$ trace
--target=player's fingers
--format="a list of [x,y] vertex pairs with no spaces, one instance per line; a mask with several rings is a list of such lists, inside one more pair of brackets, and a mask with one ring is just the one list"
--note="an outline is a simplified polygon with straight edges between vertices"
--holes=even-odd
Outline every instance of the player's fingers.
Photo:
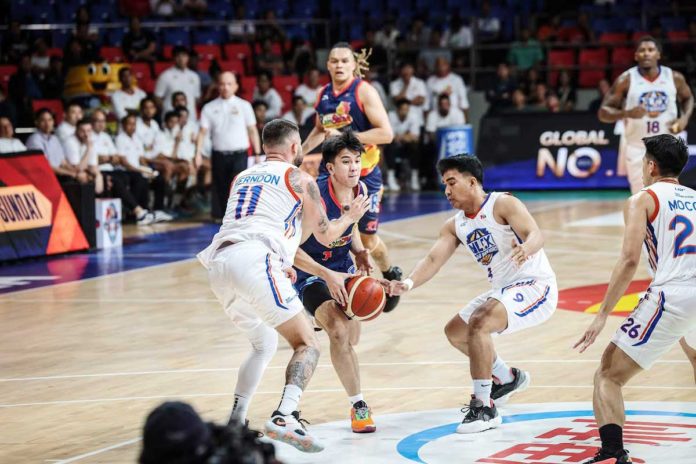
[[346,290],[345,287],[342,286],[340,289],[341,297],[343,300],[343,305],[346,305],[348,301],[348,295]]

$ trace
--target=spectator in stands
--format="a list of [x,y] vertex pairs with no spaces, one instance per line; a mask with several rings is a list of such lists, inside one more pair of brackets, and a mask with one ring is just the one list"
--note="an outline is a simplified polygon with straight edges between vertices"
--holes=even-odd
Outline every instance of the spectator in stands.
[[540,42],[545,43],[552,43],[558,41],[558,36],[560,29],[560,24],[561,20],[560,15],[553,15],[550,20],[548,19],[542,20],[541,26],[537,29],[537,38]]
[[92,125],[92,139],[94,154],[96,156],[98,167],[103,176],[105,172],[113,171],[114,167],[122,164],[117,150],[112,138],[106,129],[106,124],[107,120],[106,113],[101,109],[95,109],[92,113],[90,118]]
[[438,128],[465,124],[466,120],[464,113],[451,102],[451,95],[447,93],[442,93],[437,98],[437,108],[428,113],[425,129],[431,141],[435,140],[435,133]]
[[194,114],[201,94],[200,78],[196,73],[188,69],[189,57],[189,51],[184,47],[176,46],[173,51],[175,65],[162,73],[157,80],[154,94],[165,112],[174,109],[171,105],[171,95],[177,91],[181,91],[185,93],[187,97],[189,113]]
[[259,72],[257,80],[257,85],[254,90],[253,95],[253,101],[264,101],[267,106],[266,117],[265,121],[277,118],[282,114],[282,108],[283,104],[282,99],[276,89],[272,85],[272,81],[271,74],[267,72]]
[[396,49],[396,42],[400,34],[399,30],[395,27],[395,23],[391,18],[383,23],[383,27],[375,33],[375,43],[383,48],[388,51],[392,51]]
[[538,84],[543,82],[538,70],[536,67],[531,67],[533,68],[528,69],[525,75],[520,84],[522,91],[527,95],[532,95],[534,92],[537,85]]
[[571,111],[575,108],[575,104],[577,99],[577,91],[570,74],[567,70],[561,70],[558,75],[558,84],[555,90],[555,93],[558,97],[561,111]]
[[413,19],[409,28],[404,45],[409,48],[414,48],[419,49],[428,45],[430,37],[430,28],[425,23],[424,18],[417,14]]
[[[168,187],[170,185],[173,178],[178,184],[184,183],[184,188],[189,176],[189,169],[192,173],[192,166],[190,167],[193,157],[193,153],[188,153],[189,156],[181,150],[183,136],[183,132],[179,122],[179,114],[176,109],[165,114],[163,125],[163,129],[158,135],[156,143],[156,157],[148,160],[148,164],[159,172]],[[180,107],[185,111],[185,107]]]
[[[64,151],[63,146],[57,136],[53,133],[55,125],[55,119],[53,114],[48,108],[41,108],[36,113],[35,120],[36,130],[27,140],[27,149],[32,150],[39,150],[43,152],[47,159],[53,171],[60,182],[72,181],[76,181],[81,171],[68,162]],[[82,178],[87,181],[86,175]]]
[[563,28],[559,31],[558,37],[559,41],[574,43],[578,43],[595,42],[595,33],[590,24],[589,15],[585,12],[581,12],[578,17],[577,25],[569,27]]
[[314,106],[317,101],[317,97],[322,87],[319,81],[320,79],[320,71],[316,68],[312,68],[307,72],[305,77],[306,83],[301,83],[295,90],[294,94],[302,97],[307,105],[309,110],[314,114]]
[[469,104],[466,87],[462,78],[451,71],[449,61],[443,58],[436,59],[436,74],[430,77],[427,82],[427,86],[431,96],[431,101],[437,101],[440,95],[445,94],[449,96],[449,101],[453,107],[462,111],[465,117],[465,121],[469,121]]
[[189,65],[189,69],[196,73],[198,76],[200,81],[201,89],[207,89],[210,85],[212,81],[211,76],[209,72],[209,68],[211,67],[211,62],[207,62],[208,66],[207,69],[200,61],[200,57],[198,53],[194,50],[190,53]]
[[477,39],[482,42],[496,42],[500,37],[501,23],[500,19],[492,14],[489,0],[484,0],[481,5],[481,10],[477,22],[478,27],[477,30]]
[[134,85],[134,81],[130,67],[122,67],[117,74],[122,88],[114,92],[111,96],[112,107],[117,119],[120,120],[130,112],[135,114],[139,111],[141,101],[148,96],[144,91],[138,88]]
[[526,112],[533,111],[533,109],[527,105],[527,97],[523,91],[518,88],[512,94],[512,106],[508,107],[503,110],[504,112],[509,113]]
[[50,70],[50,57],[48,51],[48,46],[44,37],[40,37],[35,40],[31,57],[31,66],[34,73],[41,78]]
[[56,134],[63,144],[69,137],[74,136],[78,122],[83,119],[83,108],[78,102],[70,102],[65,111],[63,120],[59,125],[56,131]]
[[310,69],[316,66],[315,54],[311,42],[298,37],[294,37],[291,42],[291,48],[287,56],[291,57],[288,62],[289,72],[299,75],[303,75]]
[[262,42],[261,51],[256,57],[256,69],[260,71],[268,72],[272,74],[282,74],[284,70],[284,64],[282,56],[273,50],[273,42],[268,37]]
[[389,89],[389,93],[394,102],[405,99],[409,101],[409,110],[413,113],[421,120],[421,125],[424,118],[424,112],[428,107],[428,90],[424,81],[414,76],[415,70],[412,63],[408,62],[404,62],[401,66],[400,77],[390,83]]
[[157,48],[155,38],[150,31],[142,29],[140,19],[136,16],[132,16],[130,19],[129,31],[123,37],[122,45],[123,51],[130,61],[142,61],[153,62],[157,60]]
[[201,112],[200,127],[197,139],[196,155],[194,162],[197,167],[201,166],[203,161],[202,150],[206,134],[210,133],[212,137],[212,155],[213,197],[211,213],[213,218],[217,221],[221,220],[226,206],[229,187],[235,176],[247,167],[247,156],[251,145],[257,161],[261,151],[260,139],[253,110],[249,103],[235,96],[238,87],[235,75],[229,72],[222,72],[219,78],[219,97],[205,105]]
[[273,42],[283,43],[286,37],[283,29],[277,22],[277,18],[273,9],[269,9],[264,12],[262,21],[256,29],[256,39],[259,43],[263,43],[267,39]]
[[470,26],[463,20],[459,14],[454,14],[452,17],[449,28],[445,32],[442,40],[446,46],[454,48],[470,48],[473,43],[473,34]]
[[71,38],[66,43],[63,53],[64,66],[68,69],[74,66],[88,64],[91,60],[85,50],[82,43],[77,38]]
[[171,106],[176,110],[179,106],[183,106],[188,107],[188,101],[187,97],[185,93],[180,91],[175,91],[171,96]]
[[489,111],[492,113],[502,110],[512,105],[512,96],[517,86],[515,79],[511,76],[510,69],[507,63],[500,63],[497,68],[496,77],[495,79],[486,93],[486,99],[490,105]]
[[550,93],[547,85],[542,82],[538,82],[535,87],[534,91],[530,98],[530,102],[533,109],[537,111],[547,111],[547,99]]
[[25,145],[18,139],[14,137],[14,129],[12,123],[8,117],[0,117],[0,153],[8,153],[25,151],[26,149]]
[[561,112],[561,106],[560,101],[557,95],[551,92],[549,92],[546,99],[546,108],[549,112],[556,113]]
[[17,111],[17,117],[20,124],[25,125],[31,124],[33,114],[32,105],[32,99],[42,99],[42,94],[39,80],[32,71],[31,60],[31,55],[26,51],[21,57],[17,72],[11,76],[8,85],[8,93]]
[[149,97],[145,97],[140,102],[140,115],[137,119],[136,126],[136,133],[138,137],[143,144],[144,148],[144,156],[149,159],[155,156],[154,150],[157,137],[160,132],[160,126],[155,118],[157,114],[157,106],[155,101]]
[[314,111],[308,108],[304,98],[298,95],[295,95],[292,100],[292,106],[291,110],[283,114],[282,118],[294,122],[299,127],[303,127],[311,118],[314,113]]
[[79,42],[81,46],[79,57],[81,64],[97,61],[99,56],[99,51],[98,36],[95,30],[90,32],[90,24],[88,19],[78,18],[74,30],[68,38],[68,43],[75,41]]
[[245,7],[243,3],[237,3],[235,10],[235,16],[228,26],[228,35],[231,41],[236,42],[249,42],[253,41],[256,31],[254,23],[247,20]]
[[49,70],[45,75],[41,83],[43,96],[48,99],[58,99],[62,98],[64,87],[63,58],[60,56],[55,55],[50,57]]
[[78,172],[76,180],[82,184],[89,183],[94,183],[95,187],[95,193],[98,195],[102,193],[104,189],[103,178],[98,168],[98,161],[94,149],[92,127],[90,120],[85,118],[77,122],[76,126],[75,133],[63,141],[64,152],[67,160]]
[[178,122],[182,136],[182,139],[179,148],[179,158],[192,162],[195,155],[196,144],[196,138],[198,133],[199,127],[198,123],[191,117],[186,107],[184,106],[177,106],[175,110],[178,116]]
[[5,63],[14,64],[18,63],[22,55],[30,50],[30,42],[29,33],[26,31],[21,29],[21,24],[18,20],[14,19],[10,22],[8,30],[4,33],[0,42],[2,53],[2,59]]
[[519,40],[512,44],[508,52],[507,61],[521,71],[525,71],[543,61],[544,55],[541,47],[538,41],[532,38],[528,28],[523,28],[520,32]]
[[358,52],[364,48],[366,50],[371,50],[371,55],[369,59],[370,69],[380,72],[384,72],[388,64],[388,52],[384,47],[376,42],[376,34],[374,30],[370,29],[365,31],[364,43],[359,47]]
[[419,52],[418,60],[424,62],[425,69],[428,70],[424,73],[429,75],[436,66],[438,60],[443,59],[449,63],[452,61],[452,52],[447,48],[442,48],[442,32],[440,28],[436,28],[431,31],[430,38],[430,42],[427,47]]
[[396,110],[389,111],[389,117],[394,136],[393,142],[385,147],[385,156],[388,169],[387,174],[387,188],[394,192],[400,191],[400,186],[397,180],[397,166],[403,166],[404,161],[410,169],[410,187],[412,191],[420,191],[419,169],[420,165],[420,154],[419,139],[423,121],[418,117],[416,112],[411,111],[410,100],[402,97],[395,101]]
[[150,0],[150,4],[152,13],[158,16],[165,18],[170,18],[178,14],[180,10],[180,6],[177,0]]
[[267,115],[268,113],[268,105],[265,101],[261,100],[254,100],[252,103],[252,107],[256,121],[256,127],[259,133],[262,133],[263,128],[265,124],[268,119]]
[[597,85],[598,97],[592,101],[589,105],[588,111],[593,114],[597,114],[602,104],[604,98],[610,89],[610,82],[606,79],[601,79]]

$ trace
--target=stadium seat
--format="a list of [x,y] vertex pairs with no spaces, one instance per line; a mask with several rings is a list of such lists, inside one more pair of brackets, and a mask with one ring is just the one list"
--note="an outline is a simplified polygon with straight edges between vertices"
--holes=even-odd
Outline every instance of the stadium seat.
[[598,39],[600,43],[611,44],[619,44],[624,45],[628,40],[628,34],[621,32],[605,32],[600,35]]
[[63,50],[62,48],[54,47],[53,48],[49,48],[47,52],[49,56],[57,56],[62,57],[63,55]]
[[671,41],[684,41],[689,40],[689,32],[685,30],[674,30],[672,31],[668,31],[667,34],[667,38]]
[[90,10],[90,15],[93,22],[99,23],[104,22],[104,23],[109,22],[110,19],[115,18],[117,14],[115,6],[110,4],[106,3],[99,2],[91,5]]
[[230,44],[225,44],[223,48],[225,56],[228,61],[235,60],[239,61],[244,64],[246,70],[246,74],[250,74],[253,68],[252,57],[252,52],[250,46],[245,43],[228,43]]
[[218,62],[222,71],[227,71],[232,72],[236,74],[240,77],[245,75],[245,70],[244,63],[238,60],[227,60],[223,61]]
[[583,88],[591,88],[596,86],[600,80],[606,77],[606,73],[604,68],[607,64],[608,60],[607,51],[605,48],[599,48],[597,49],[585,49],[580,51],[578,62],[584,67],[591,68],[589,69],[581,69],[579,74],[578,85]]
[[17,71],[17,65],[0,65],[0,85],[6,93],[9,81],[12,75],[14,75]]
[[104,59],[109,62],[121,62],[125,61],[125,55],[123,51],[120,47],[111,47],[103,46],[100,50],[100,56]]
[[612,49],[611,57],[612,71],[612,80],[616,79],[617,77],[627,69],[635,65],[634,54],[635,56],[635,51],[633,47],[617,47]]
[[166,70],[173,66],[172,63],[168,62],[155,62],[154,65],[154,76],[155,80]]
[[682,17],[677,17],[670,16],[666,17],[660,17],[660,24],[665,31],[687,30],[688,28],[686,18]]
[[183,46],[187,47],[190,46],[190,38],[188,29],[174,28],[165,29],[162,34],[162,38],[163,44],[167,45],[176,46]]
[[295,90],[299,85],[299,81],[296,75],[289,75],[285,76],[273,76],[273,85],[280,95],[283,102],[283,111],[287,111],[291,107],[292,101],[292,96]]
[[[271,46],[271,49],[272,53],[282,55],[283,53],[283,45],[279,42],[273,42]],[[257,42],[255,46],[254,50],[256,54],[261,54],[262,52],[262,48],[261,44]]]
[[254,90],[257,84],[257,78],[254,76],[250,76],[246,77],[242,77],[240,89],[238,93],[239,97],[251,102],[253,100],[253,96]]
[[572,49],[558,49],[554,50],[550,50],[548,54],[548,65],[551,70],[549,74],[549,83],[551,86],[555,86],[558,78],[558,70],[566,68],[570,69],[576,65],[575,51]]
[[136,77],[138,86],[143,90],[148,93],[154,92],[155,81],[152,79],[150,66],[149,63],[135,62],[130,64],[130,67],[133,75]]
[[32,111],[35,112],[42,108],[48,108],[54,114],[55,118],[55,122],[56,126],[62,122],[63,118],[63,114],[64,110],[62,101],[59,99],[36,99],[32,101]]
[[226,40],[226,32],[222,29],[208,29],[204,30],[194,30],[192,34],[193,38],[193,43],[199,44],[212,45],[218,45],[224,43]]
[[201,60],[212,60],[214,59],[220,61],[222,60],[222,55],[220,47],[217,45],[208,45],[198,44],[193,46],[193,49],[198,55]]

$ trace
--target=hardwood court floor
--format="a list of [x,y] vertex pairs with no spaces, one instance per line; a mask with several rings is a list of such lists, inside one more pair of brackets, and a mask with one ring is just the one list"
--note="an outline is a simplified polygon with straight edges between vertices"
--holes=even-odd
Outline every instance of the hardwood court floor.
[[[134,462],[138,453],[140,432],[146,414],[161,401],[177,398],[190,402],[208,420],[225,421],[230,409],[237,369],[247,352],[247,341],[233,328],[210,292],[203,268],[193,259],[170,264],[0,296],[0,463],[86,462],[113,463]],[[396,311],[365,324],[358,352],[361,362],[363,391],[376,416],[389,413],[460,407],[467,402],[470,388],[467,359],[448,345],[442,327],[469,299],[488,289],[485,277],[461,248],[433,281],[404,298]],[[591,401],[592,376],[601,353],[622,318],[612,317],[597,343],[581,356],[570,348],[592,319],[590,314],[558,310],[552,319],[540,327],[496,339],[499,353],[512,364],[529,370],[533,377],[532,388],[513,399],[517,403]],[[621,226],[568,226],[573,222],[618,212],[623,201],[604,197],[580,199],[548,196],[527,203],[548,238],[546,248],[561,289],[607,282],[621,244]],[[627,401],[696,401],[691,367],[677,347],[650,371],[639,375],[625,391]],[[381,226],[395,262],[408,272],[430,247],[448,213],[437,213],[385,224]],[[348,419],[348,402],[330,363],[327,337],[322,333],[323,358],[301,402],[302,415],[315,423]],[[289,351],[283,342],[262,382],[250,410],[251,425],[259,428],[278,402]],[[641,266],[637,278],[648,278]]]

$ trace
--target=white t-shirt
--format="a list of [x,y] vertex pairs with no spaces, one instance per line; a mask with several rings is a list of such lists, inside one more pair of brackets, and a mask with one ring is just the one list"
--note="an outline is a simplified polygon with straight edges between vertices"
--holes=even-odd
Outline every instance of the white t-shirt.
[[181,70],[174,66],[164,71],[157,80],[154,94],[163,100],[163,110],[165,113],[173,109],[171,103],[171,95],[175,92],[180,91],[185,93],[187,97],[187,107],[190,114],[196,114],[196,100],[201,96],[200,79],[197,73],[189,69]]
[[135,111],[139,111],[141,100],[147,96],[146,92],[136,87],[133,94],[131,94],[122,90],[117,90],[112,94],[111,99],[113,110],[119,122],[128,114],[128,110]]
[[313,109],[305,108],[301,116],[301,120],[299,122],[292,111],[289,111],[283,114],[282,118],[293,122],[299,126],[301,126],[305,124],[308,118],[310,118],[314,113]]
[[420,129],[422,125],[421,121],[413,112],[409,111],[404,121],[401,121],[396,111],[389,111],[389,118],[392,129],[395,135],[401,135],[409,133],[417,137],[420,135]]
[[[118,154],[118,150],[114,144],[111,136],[105,132],[93,132],[93,150],[98,164],[98,156],[109,156]],[[100,163],[99,166],[100,171],[111,171],[114,169],[112,164],[108,163]]]
[[311,109],[312,113],[314,112],[313,107],[316,102],[319,93],[322,88],[321,85],[315,88],[311,88],[304,84],[301,84],[295,89],[294,94],[300,96],[304,99],[306,103]]
[[426,132],[435,132],[438,128],[465,124],[465,117],[462,111],[457,108],[452,106],[447,116],[442,117],[437,110],[430,111],[427,117],[426,124]]
[[[163,155],[169,157],[171,157],[173,154],[176,136],[180,130],[179,126],[176,126],[171,130],[165,127],[158,135],[156,140],[155,147],[155,152],[159,155]],[[179,156],[179,152],[177,149],[177,157]]]
[[457,108],[464,110],[469,109],[469,104],[466,87],[462,78],[454,73],[450,73],[444,77],[432,76],[427,80],[427,85],[430,95],[431,109],[436,110],[437,106],[438,96],[449,89],[451,91],[449,95],[452,108]]
[[145,151],[145,156],[149,159],[156,157],[158,153],[155,152],[155,145],[157,137],[161,131],[158,123],[154,119],[150,121],[149,125],[147,124],[139,117],[136,123],[136,134],[143,144]]
[[[428,108],[429,104],[428,99],[428,91],[424,81],[416,77],[412,77],[409,82],[405,95],[405,97],[411,101],[418,97],[424,97],[424,102],[420,105],[411,104],[410,112],[418,112],[422,122],[424,110]],[[403,79],[399,78],[390,83],[389,89],[391,98],[394,98],[401,93],[404,87],[404,83]]]
[[64,143],[65,140],[74,135],[76,130],[76,126],[71,125],[66,121],[62,121],[58,126],[55,131],[56,136]]
[[274,119],[280,117],[282,110],[282,99],[279,94],[275,89],[271,88],[264,94],[260,94],[258,87],[255,87],[253,95],[253,100],[257,100],[264,101],[268,106],[266,114],[267,119]]
[[226,99],[218,98],[206,104],[202,109],[200,121],[200,127],[206,129],[211,134],[212,142],[212,149],[218,151],[235,151],[248,149],[250,145],[249,134],[247,129],[250,125],[256,127],[256,118],[250,103],[236,96]]
[[0,138],[0,153],[8,153],[25,151],[26,149],[25,145],[18,139],[14,138]]
[[144,156],[145,152],[143,143],[135,133],[132,137],[128,136],[125,132],[121,132],[116,138],[116,147],[120,155],[125,156],[129,164],[136,167],[140,166],[140,157]]
[[[63,143],[66,158],[69,163],[74,166],[79,165],[87,149],[87,145],[81,143],[75,134],[66,139]],[[97,166],[97,159],[95,154],[94,145],[88,161],[88,166]]]
[[189,120],[185,126],[181,130],[183,131],[182,138],[178,151],[178,158],[192,161],[195,156],[197,135],[199,131],[199,125],[197,122]]
[[27,140],[26,145],[28,149],[42,150],[52,168],[59,168],[66,159],[63,146],[58,137],[53,134],[46,135],[40,131],[35,131]]

